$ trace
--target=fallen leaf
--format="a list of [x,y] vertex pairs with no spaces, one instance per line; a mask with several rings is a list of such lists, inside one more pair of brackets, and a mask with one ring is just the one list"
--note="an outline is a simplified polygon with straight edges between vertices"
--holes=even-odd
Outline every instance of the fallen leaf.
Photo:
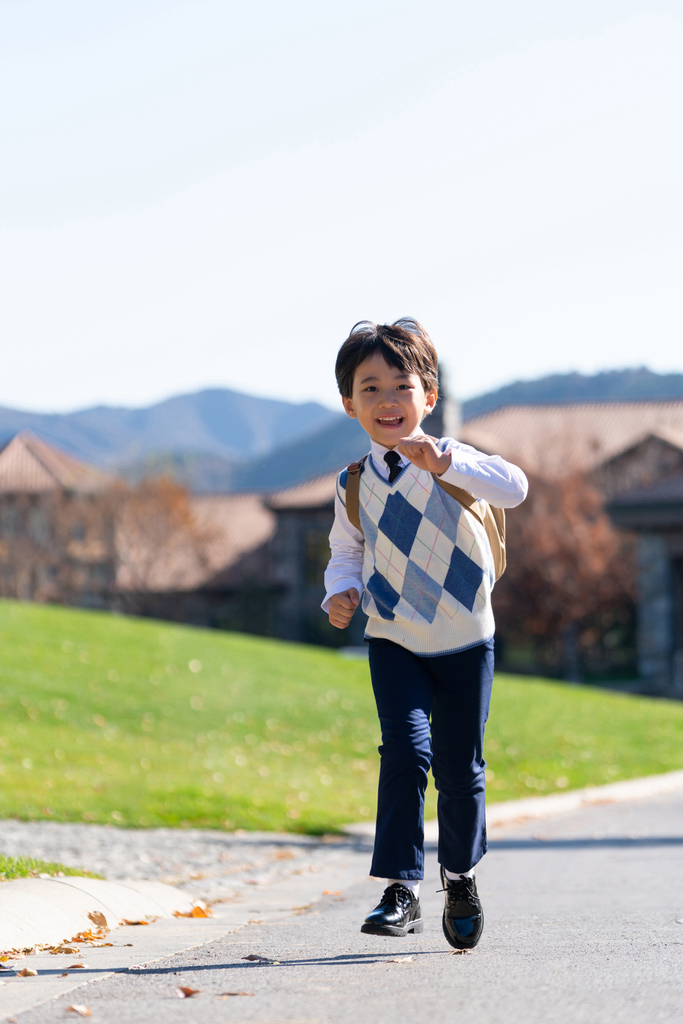
[[64,940],[64,942],[68,942],[83,943],[96,941],[105,938],[109,929],[98,929],[94,932],[90,930],[83,931],[78,933],[69,940]]
[[19,975],[23,977],[36,976],[38,975],[38,971],[30,968],[25,968],[18,972]]
[[107,921],[105,916],[102,912],[95,910],[96,911],[89,912],[87,916],[98,928],[107,928]]
[[240,991],[232,991],[230,992],[225,992],[220,994],[219,998],[224,999],[230,997],[245,996],[249,997],[254,996],[254,992]]
[[176,995],[180,998],[187,998],[191,997],[200,992],[200,990],[191,988],[186,986],[181,986],[175,989]]
[[67,1007],[67,1012],[73,1012],[83,1017],[91,1016],[91,1011],[87,1005],[83,1004],[74,1004]]
[[88,965],[84,963],[78,963],[70,965],[67,969],[67,970],[80,969],[84,969],[88,968]]
[[52,947],[47,950],[50,954],[64,954],[77,955],[79,950],[66,945],[61,945]]
[[254,954],[250,954],[240,959],[256,962],[263,964],[280,964],[280,961]]
[[193,918],[208,918],[213,916],[211,910],[203,904],[199,903],[193,907],[191,911],[184,912],[174,911],[174,917]]
[[463,955],[471,953],[472,951],[468,949],[456,949],[451,951],[451,955]]
[[64,972],[58,977],[64,978],[69,976],[68,972]]
[[150,923],[146,920],[136,920],[122,919],[121,924],[129,926],[138,926],[147,925]]
[[382,962],[389,963],[406,963],[411,962],[416,960],[416,956],[398,956],[400,957],[390,958]]
[[207,918],[212,916],[210,910],[206,909],[198,905],[192,908],[190,915],[193,918]]
[[341,892],[339,891],[324,890],[322,895],[328,895],[337,896],[341,895]]

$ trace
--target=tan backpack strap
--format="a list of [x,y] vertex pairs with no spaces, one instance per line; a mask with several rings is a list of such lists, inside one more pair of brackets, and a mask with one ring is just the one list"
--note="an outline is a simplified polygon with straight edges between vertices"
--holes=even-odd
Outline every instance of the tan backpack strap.
[[357,462],[350,464],[347,469],[346,496],[346,510],[349,521],[354,527],[362,533],[359,510],[359,498],[360,480],[361,476],[367,456],[365,456]]

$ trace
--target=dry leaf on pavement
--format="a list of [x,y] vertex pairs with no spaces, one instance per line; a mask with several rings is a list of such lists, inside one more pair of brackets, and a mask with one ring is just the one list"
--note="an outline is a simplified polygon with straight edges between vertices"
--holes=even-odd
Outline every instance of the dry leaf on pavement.
[[212,917],[213,915],[210,908],[202,901],[197,900],[191,911],[186,912],[174,911],[174,917],[199,918],[205,918]]
[[88,918],[99,928],[107,929],[107,921],[105,915],[101,912],[96,910],[88,913]]
[[30,968],[25,968],[18,972],[20,976],[25,977],[34,976],[38,976],[38,971]]
[[227,999],[228,997],[245,996],[254,996],[254,992],[240,991],[232,991],[228,992],[220,993],[219,998],[223,999]]
[[91,1011],[87,1005],[83,1004],[74,1004],[67,1007],[67,1012],[73,1012],[83,1017],[91,1016]]
[[84,969],[88,968],[89,965],[86,964],[81,962],[82,963],[78,963],[70,965],[67,969],[69,971],[75,969]]
[[67,945],[59,945],[48,948],[47,952],[51,954],[64,954],[77,955],[79,951],[78,949],[71,947]]
[[265,964],[280,964],[280,961],[254,954],[250,954],[241,958],[241,959],[258,963]]
[[148,925],[150,922],[146,920],[136,920],[122,919],[121,924],[129,926],[135,926]]
[[176,995],[180,998],[187,998],[191,997],[200,992],[200,990],[191,988],[186,986],[180,986],[175,989]]
[[109,929],[105,928],[103,929],[99,928],[95,931],[89,930],[79,932],[69,940],[64,940],[74,943],[89,943],[104,939]]

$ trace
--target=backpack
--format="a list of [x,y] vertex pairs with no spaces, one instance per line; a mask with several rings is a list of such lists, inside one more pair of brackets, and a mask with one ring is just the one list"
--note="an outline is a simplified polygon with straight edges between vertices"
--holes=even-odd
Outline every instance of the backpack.
[[[432,474],[437,484],[449,495],[472,514],[485,529],[492,552],[496,581],[502,576],[506,568],[505,523],[505,511],[488,504],[485,500],[477,500],[468,491],[445,482],[437,474]],[[362,533],[359,511],[359,497],[360,479],[367,456],[358,461],[349,465],[347,469],[346,498],[346,508],[348,520]]]

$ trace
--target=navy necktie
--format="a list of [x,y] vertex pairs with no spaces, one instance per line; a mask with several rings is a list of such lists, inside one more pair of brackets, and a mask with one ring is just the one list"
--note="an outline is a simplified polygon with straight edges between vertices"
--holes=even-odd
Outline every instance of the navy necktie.
[[389,468],[389,483],[393,483],[394,481],[401,472],[400,461],[400,456],[395,450],[389,450],[384,456],[384,460],[387,464]]

